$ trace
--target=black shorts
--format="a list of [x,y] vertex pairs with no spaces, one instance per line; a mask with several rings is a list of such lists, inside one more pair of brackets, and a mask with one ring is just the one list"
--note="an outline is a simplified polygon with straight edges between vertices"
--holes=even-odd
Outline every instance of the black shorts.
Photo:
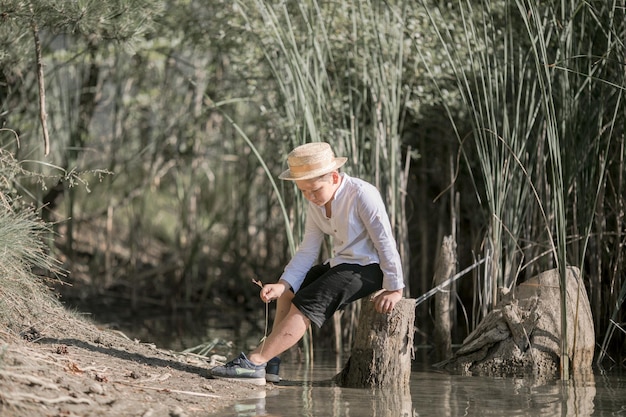
[[313,266],[307,274],[300,288],[296,293],[292,302],[308,319],[319,327],[337,311],[344,308],[350,303],[366,296],[382,288],[383,274],[378,263],[365,266],[354,264],[340,264],[332,268],[327,264]]

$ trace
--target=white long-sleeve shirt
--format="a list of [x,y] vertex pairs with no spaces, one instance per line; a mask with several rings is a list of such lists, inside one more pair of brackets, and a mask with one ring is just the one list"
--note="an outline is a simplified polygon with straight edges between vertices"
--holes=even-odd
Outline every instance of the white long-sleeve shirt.
[[291,285],[294,292],[298,291],[307,273],[317,260],[325,234],[332,237],[333,255],[327,260],[331,267],[344,263],[364,265],[378,263],[383,273],[383,288],[387,290],[396,290],[405,288],[401,262],[386,209],[379,191],[372,185],[364,181],[341,173],[343,178],[331,203],[331,218],[326,217],[326,209],[309,202],[303,239],[295,255],[285,268],[281,278]]

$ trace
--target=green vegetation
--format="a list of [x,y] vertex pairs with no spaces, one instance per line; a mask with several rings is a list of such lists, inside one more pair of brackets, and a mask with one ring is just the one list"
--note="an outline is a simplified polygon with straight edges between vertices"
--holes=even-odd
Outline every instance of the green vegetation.
[[[275,180],[291,147],[306,141],[325,140],[349,160],[346,171],[377,184],[388,206],[406,267],[409,295],[416,297],[430,289],[437,249],[444,235],[452,234],[457,243],[460,269],[487,258],[471,277],[458,281],[456,340],[460,341],[495,304],[498,287],[510,287],[545,269],[570,265],[581,267],[593,310],[599,349],[597,360],[607,365],[621,363],[626,332],[620,327],[626,295],[624,147],[626,67],[626,5],[623,0],[606,2],[517,0],[393,1],[360,0],[347,2],[237,0],[204,2],[191,0],[45,1],[7,0],[0,10],[0,145],[20,166],[39,175],[4,175],[5,185],[50,224],[50,247],[71,273],[68,278],[94,294],[124,294],[136,310],[146,304],[199,309],[219,303],[241,310],[243,305],[262,316],[252,279],[275,280],[301,236],[305,203],[292,186]],[[419,343],[429,343],[429,317],[426,309],[418,311]],[[350,337],[356,311],[345,313],[335,334]],[[11,208],[6,214],[31,223],[32,214]],[[27,248],[40,248],[37,243],[22,239]],[[35,39],[42,45],[38,56]]]
[[[481,246],[493,260],[485,276],[481,305],[493,303],[496,289],[501,286],[511,287],[523,277],[557,266],[564,280],[565,265],[584,266],[592,296],[597,330],[611,328],[618,323],[606,323],[605,308],[620,309],[624,298],[618,295],[626,283],[614,274],[623,268],[623,217],[624,197],[622,188],[624,167],[624,36],[623,5],[562,2],[558,8],[541,6],[538,2],[460,2],[455,9],[464,30],[452,32],[434,23],[469,116],[471,134],[459,138],[470,169],[478,180],[476,189],[486,209],[484,239]],[[610,217],[617,228],[609,237],[603,225]],[[465,44],[466,48],[451,48],[459,43]],[[459,117],[451,112],[453,121]],[[599,301],[611,299],[609,304]]]

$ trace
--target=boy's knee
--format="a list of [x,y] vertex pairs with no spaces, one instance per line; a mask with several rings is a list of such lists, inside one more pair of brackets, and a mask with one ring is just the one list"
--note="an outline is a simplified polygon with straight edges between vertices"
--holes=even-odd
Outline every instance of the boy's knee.
[[289,291],[285,291],[279,298],[279,301],[291,303],[295,295],[292,291],[288,290]]

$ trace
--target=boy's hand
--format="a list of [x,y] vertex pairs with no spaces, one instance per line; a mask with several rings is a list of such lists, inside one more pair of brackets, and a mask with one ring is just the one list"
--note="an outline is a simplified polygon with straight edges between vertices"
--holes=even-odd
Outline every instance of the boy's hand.
[[402,299],[402,295],[403,289],[389,291],[391,290],[385,290],[376,295],[373,299],[376,311],[380,313],[389,314],[393,309],[399,300]]
[[278,298],[284,293],[287,288],[288,284],[279,281],[278,283],[272,284],[267,284],[263,286],[260,292],[260,297],[266,304]]

